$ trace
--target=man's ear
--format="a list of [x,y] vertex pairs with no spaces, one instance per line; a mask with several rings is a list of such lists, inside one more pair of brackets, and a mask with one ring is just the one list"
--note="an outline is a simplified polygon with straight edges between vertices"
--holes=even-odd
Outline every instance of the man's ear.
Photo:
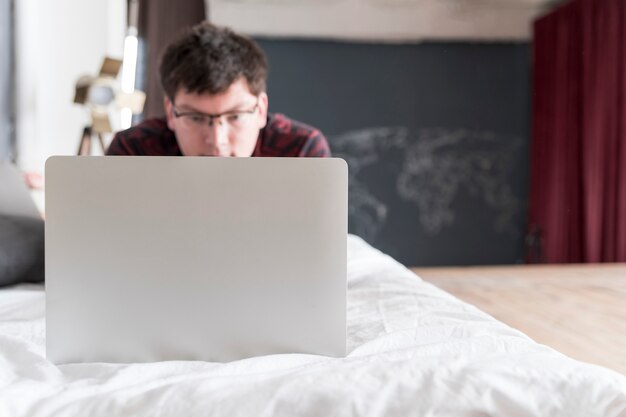
[[268,95],[264,92],[259,95],[259,99],[258,106],[259,128],[264,128],[267,122],[268,104]]
[[168,128],[173,131],[175,131],[175,121],[174,123],[175,118],[173,112],[173,105],[170,99],[166,96],[164,96],[164,106],[166,114]]

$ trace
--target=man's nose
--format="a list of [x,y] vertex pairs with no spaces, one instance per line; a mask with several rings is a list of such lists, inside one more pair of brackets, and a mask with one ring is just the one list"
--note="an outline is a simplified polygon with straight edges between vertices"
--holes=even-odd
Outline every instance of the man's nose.
[[208,131],[205,137],[205,141],[208,145],[220,150],[228,146],[228,136],[227,127],[220,118],[214,118],[208,127]]

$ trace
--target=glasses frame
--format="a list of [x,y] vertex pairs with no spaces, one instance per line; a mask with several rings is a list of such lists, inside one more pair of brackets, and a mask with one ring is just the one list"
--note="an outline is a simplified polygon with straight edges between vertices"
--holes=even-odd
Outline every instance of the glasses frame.
[[257,97],[256,102],[253,108],[249,110],[234,110],[222,113],[216,114],[210,114],[196,111],[180,112],[177,111],[175,103],[172,100],[172,110],[174,117],[178,119],[178,118],[188,116],[199,116],[208,118],[208,126],[211,127],[213,126],[213,122],[216,118],[219,122],[219,126],[223,125],[222,118],[225,117],[238,115],[245,114],[254,114],[257,110],[259,106],[259,97]]

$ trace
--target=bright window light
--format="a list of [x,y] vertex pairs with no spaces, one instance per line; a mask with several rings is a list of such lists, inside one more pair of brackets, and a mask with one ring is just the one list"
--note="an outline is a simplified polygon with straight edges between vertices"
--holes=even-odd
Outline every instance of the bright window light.
[[125,37],[122,73],[122,91],[126,93],[131,93],[134,91],[135,79],[135,75],[137,60],[138,40],[136,36],[130,35]]
[[124,130],[130,128],[132,123],[132,112],[130,108],[122,108],[120,113],[121,117],[120,124],[121,122],[121,128]]

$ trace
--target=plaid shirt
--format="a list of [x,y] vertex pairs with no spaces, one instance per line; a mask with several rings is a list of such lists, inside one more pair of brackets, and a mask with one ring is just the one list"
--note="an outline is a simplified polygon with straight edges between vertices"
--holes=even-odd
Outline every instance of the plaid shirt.
[[[257,142],[252,157],[327,157],[331,156],[330,148],[324,135],[318,130],[280,114],[268,114],[267,126],[260,130]],[[165,118],[148,119],[133,127],[116,134],[107,151],[107,155],[137,155],[160,156],[182,156],[174,132],[167,127],[167,123]]]

